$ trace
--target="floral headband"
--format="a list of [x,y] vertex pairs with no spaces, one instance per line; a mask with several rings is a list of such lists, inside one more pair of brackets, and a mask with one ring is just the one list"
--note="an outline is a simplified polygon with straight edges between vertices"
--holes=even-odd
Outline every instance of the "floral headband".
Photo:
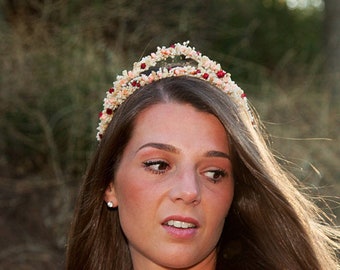
[[[234,82],[230,79],[230,74],[224,71],[219,64],[198,52],[192,47],[188,46],[189,41],[182,44],[178,43],[174,44],[169,47],[158,47],[156,52],[152,53],[148,56],[142,58],[139,62],[135,62],[131,71],[123,70],[122,75],[118,75],[113,85],[107,92],[104,101],[103,109],[99,116],[100,121],[98,127],[97,140],[100,141],[105,131],[112,119],[115,111],[128,97],[138,89],[143,86],[159,80],[165,78],[181,76],[188,76],[201,79],[210,83],[229,95],[232,100],[239,106],[244,107],[252,122],[254,120],[248,104],[246,96],[241,88]],[[174,61],[177,57],[187,62],[183,65],[171,67],[170,65],[157,67],[163,63],[166,63],[169,59]]]

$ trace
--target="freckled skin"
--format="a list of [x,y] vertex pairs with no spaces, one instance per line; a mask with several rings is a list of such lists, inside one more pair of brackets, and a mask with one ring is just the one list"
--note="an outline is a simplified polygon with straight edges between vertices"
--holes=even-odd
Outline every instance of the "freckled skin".
[[[106,191],[105,200],[117,202],[121,225],[127,238],[135,270],[144,269],[175,269],[182,268],[194,270],[202,269],[207,270],[215,268],[215,249],[233,198],[234,190],[234,182],[232,176],[232,167],[228,157],[229,151],[227,135],[222,125],[216,117],[210,114],[198,111],[190,105],[168,103],[155,105],[145,110],[138,116],[132,136],[125,150],[113,184]],[[195,228],[190,230],[178,229],[164,225],[166,218],[175,217],[196,222]]]

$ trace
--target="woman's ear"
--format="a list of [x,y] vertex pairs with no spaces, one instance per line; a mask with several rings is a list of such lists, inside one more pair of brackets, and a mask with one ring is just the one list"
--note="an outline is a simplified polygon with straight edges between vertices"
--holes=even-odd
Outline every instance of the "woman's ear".
[[114,186],[112,182],[111,182],[106,189],[104,196],[104,200],[108,206],[110,208],[114,208],[118,206],[118,202]]

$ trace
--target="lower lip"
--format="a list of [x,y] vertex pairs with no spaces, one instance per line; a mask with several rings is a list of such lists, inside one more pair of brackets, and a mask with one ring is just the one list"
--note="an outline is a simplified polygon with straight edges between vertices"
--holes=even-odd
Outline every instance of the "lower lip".
[[185,228],[187,229],[172,227],[174,226],[163,225],[163,227],[166,231],[169,234],[173,237],[180,239],[189,239],[194,237],[197,233],[198,228]]

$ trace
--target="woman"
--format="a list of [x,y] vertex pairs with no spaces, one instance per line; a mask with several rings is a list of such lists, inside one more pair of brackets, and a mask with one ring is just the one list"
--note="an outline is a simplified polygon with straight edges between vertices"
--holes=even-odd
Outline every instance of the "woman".
[[248,105],[244,93],[217,64],[184,43],[161,49],[135,64],[133,69],[118,76],[113,88],[108,91],[101,114],[97,137],[100,143],[82,187],[69,240],[67,258],[67,269],[281,269],[337,269],[338,232],[326,224],[322,218],[322,213],[299,191],[295,182],[279,165],[267,147],[261,131],[261,125]]

